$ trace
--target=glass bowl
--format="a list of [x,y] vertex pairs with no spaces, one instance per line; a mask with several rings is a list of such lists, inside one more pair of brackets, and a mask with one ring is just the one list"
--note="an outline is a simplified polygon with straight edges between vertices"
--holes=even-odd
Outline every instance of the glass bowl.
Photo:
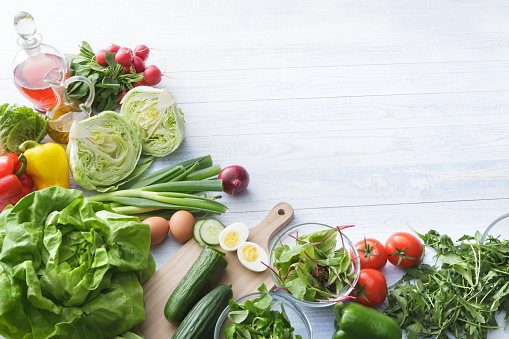
[[499,240],[504,240],[509,239],[509,212],[499,217],[492,222],[487,228],[483,234],[481,239],[481,243],[485,243],[483,242],[489,237],[487,236],[500,237]]
[[[271,310],[281,311],[281,304],[283,304],[284,308],[292,327],[294,328],[294,334],[302,335],[302,339],[312,339],[313,337],[311,325],[307,317],[300,307],[292,302],[286,299],[278,293],[270,292],[269,293],[273,299]],[[230,319],[228,317],[229,312],[232,310],[227,306],[218,319],[215,328],[214,335],[214,339],[225,339],[224,330],[225,326],[231,323]],[[239,305],[243,305],[246,301],[255,299],[261,296],[261,293],[256,292],[244,296],[236,300]]]
[[[274,250],[282,244],[292,247],[296,245],[296,240],[292,237],[295,237],[317,232],[324,231],[335,228],[326,224],[316,223],[302,223],[283,230],[273,238],[269,257],[270,267],[276,270],[274,266]],[[312,301],[314,302],[298,300],[290,293],[282,289],[278,289],[277,292],[282,294],[286,298],[292,301],[302,307],[326,307],[336,304],[332,301],[337,299],[340,297],[331,298],[330,301]],[[341,291],[340,295],[348,296],[353,290],[357,282],[360,271],[360,260],[357,255],[353,261],[351,273],[355,273],[355,278]],[[351,253],[357,253],[354,245],[348,237],[342,231],[345,249]],[[281,287],[280,282],[272,270],[270,271],[271,275],[275,283],[277,288]],[[340,249],[343,245],[340,237],[337,237],[336,249]]]

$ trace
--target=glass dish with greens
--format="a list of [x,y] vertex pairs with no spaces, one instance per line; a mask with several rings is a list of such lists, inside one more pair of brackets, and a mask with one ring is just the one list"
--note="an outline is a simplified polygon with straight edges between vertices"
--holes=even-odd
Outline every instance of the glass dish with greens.
[[318,223],[305,223],[288,228],[274,238],[270,253],[270,266],[272,278],[277,286],[276,290],[280,290],[283,295],[301,306],[314,307],[327,307],[348,297],[356,285],[360,269],[359,257],[352,259],[349,253],[356,253],[354,245],[348,237],[344,235],[342,230],[351,226],[344,226],[334,227]]
[[288,300],[277,293],[269,293],[263,283],[259,289],[260,293],[252,293],[244,296],[236,300],[230,300],[229,306],[221,314],[216,324],[214,335],[214,339],[227,339],[248,338],[257,339],[266,338],[289,339],[313,339],[311,326],[307,317],[299,306]]

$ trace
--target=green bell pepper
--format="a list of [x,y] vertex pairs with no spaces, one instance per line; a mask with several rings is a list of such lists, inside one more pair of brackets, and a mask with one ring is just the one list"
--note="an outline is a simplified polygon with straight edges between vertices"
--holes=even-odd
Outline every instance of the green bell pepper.
[[336,321],[334,327],[339,326],[332,339],[357,339],[361,338],[378,339],[402,339],[402,330],[395,320],[376,310],[352,301],[346,305],[340,302],[335,305],[334,309]]

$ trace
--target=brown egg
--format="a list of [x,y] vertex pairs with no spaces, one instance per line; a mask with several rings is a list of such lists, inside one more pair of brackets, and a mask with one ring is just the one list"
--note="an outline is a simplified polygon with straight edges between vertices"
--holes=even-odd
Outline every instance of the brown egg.
[[183,210],[174,213],[170,219],[169,224],[171,234],[174,239],[182,243],[186,242],[193,237],[193,227],[195,223],[195,218],[190,212]]
[[150,217],[143,221],[143,223],[148,224],[150,228],[151,238],[151,246],[158,244],[165,240],[168,234],[169,228],[169,224],[166,218],[158,217]]

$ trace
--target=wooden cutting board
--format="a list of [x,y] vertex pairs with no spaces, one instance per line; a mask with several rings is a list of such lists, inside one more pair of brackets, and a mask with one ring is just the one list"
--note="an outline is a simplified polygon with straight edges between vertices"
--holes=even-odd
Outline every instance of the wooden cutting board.
[[[163,313],[165,304],[173,291],[197,258],[203,248],[192,238],[158,270],[154,274],[143,286],[146,316],[146,320],[138,326],[147,339],[169,338],[175,333],[177,326],[168,322]],[[248,270],[238,260],[236,251],[232,252],[226,252],[226,258],[228,262],[228,266],[219,281],[216,285],[231,283],[232,285],[234,299],[256,291],[263,281],[269,290],[275,286],[271,276],[269,270],[259,273]],[[292,220],[294,211],[291,205],[283,202],[276,205],[258,225],[250,229],[248,240],[257,243],[269,253],[268,247],[271,238]]]

